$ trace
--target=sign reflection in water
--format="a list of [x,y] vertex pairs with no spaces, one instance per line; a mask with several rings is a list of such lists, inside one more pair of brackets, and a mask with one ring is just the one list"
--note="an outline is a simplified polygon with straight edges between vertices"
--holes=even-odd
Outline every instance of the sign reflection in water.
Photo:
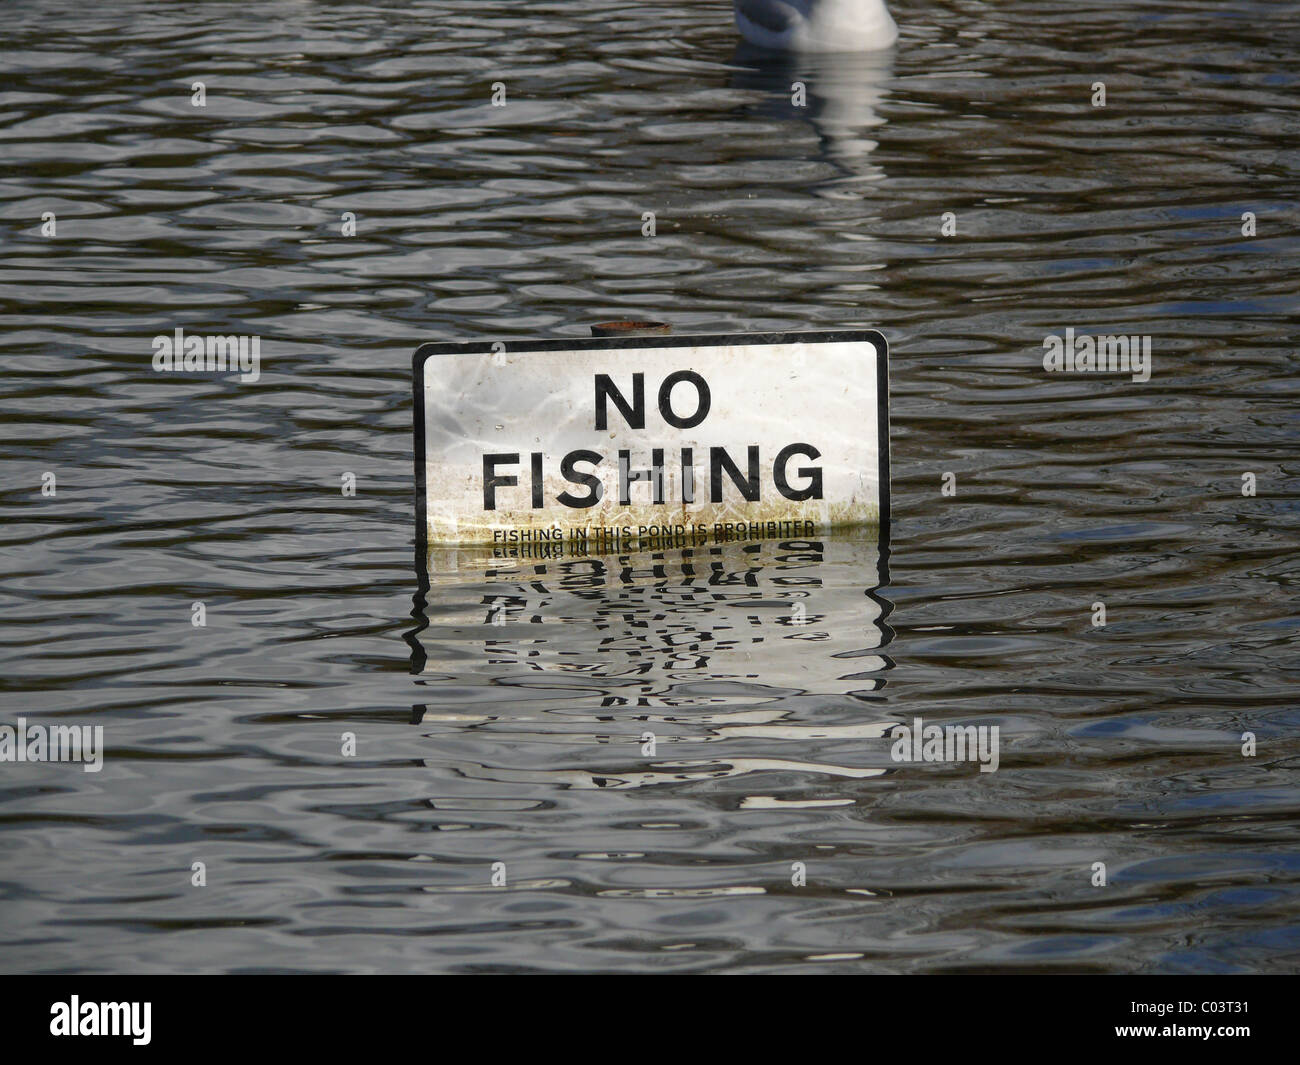
[[724,542],[680,537],[613,554],[566,554],[564,544],[430,548],[427,558],[427,596],[418,597],[416,615],[422,627],[412,634],[413,670],[433,684],[468,680],[534,688],[554,687],[567,700],[598,708],[686,707],[805,694],[837,695],[867,699],[884,684],[887,603],[875,591],[886,579],[878,540],[843,536]]

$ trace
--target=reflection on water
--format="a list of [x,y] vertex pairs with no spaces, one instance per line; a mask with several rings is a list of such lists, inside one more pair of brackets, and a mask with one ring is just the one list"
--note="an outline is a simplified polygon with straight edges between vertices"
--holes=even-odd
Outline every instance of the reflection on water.
[[803,56],[769,52],[741,43],[731,59],[737,70],[732,77],[732,87],[763,92],[755,113],[782,119],[807,122],[818,135],[820,155],[837,168],[839,178],[820,180],[814,188],[829,196],[855,196],[851,182],[880,180],[885,172],[868,157],[878,145],[870,136],[885,120],[879,111],[893,72],[893,49],[868,53],[828,53]]
[[[878,649],[884,641],[883,602],[874,594],[881,581],[876,543],[842,539],[723,542],[686,537],[623,554],[564,557],[564,544],[429,550],[430,595],[437,608],[437,623],[418,632],[417,672],[452,680],[462,671],[503,684],[524,683],[537,672],[554,684],[561,675],[599,697],[600,707],[691,706],[709,683],[751,682],[749,691],[770,687],[774,698],[797,691],[871,692],[881,683],[870,675],[886,667]],[[481,646],[482,657],[465,663],[466,649]],[[672,694],[680,681],[694,694],[678,699]]]
[[[572,787],[620,788],[775,770],[856,777],[879,776],[883,769],[828,765],[793,757],[656,761],[653,754],[630,769],[638,745],[657,751],[656,722],[704,728],[704,733],[685,742],[762,738],[789,741],[792,754],[803,740],[867,740],[883,738],[894,723],[872,717],[873,696],[883,685],[886,603],[878,598],[880,556],[874,541],[840,539],[725,542],[681,537],[621,554],[564,557],[564,544],[429,550],[427,606],[417,597],[413,666],[428,685],[491,685],[507,715],[520,688],[527,690],[531,711],[561,712],[567,722],[639,721],[648,731],[615,753],[619,764],[595,771],[534,772],[527,778]],[[839,726],[797,720],[797,699],[821,692],[860,698],[863,721]],[[428,719],[428,706],[416,706],[415,723]],[[476,766],[476,776],[493,779],[489,768]]]

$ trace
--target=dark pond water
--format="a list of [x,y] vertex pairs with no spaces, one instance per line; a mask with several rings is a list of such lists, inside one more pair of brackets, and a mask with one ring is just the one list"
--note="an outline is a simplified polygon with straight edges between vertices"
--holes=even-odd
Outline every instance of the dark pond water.
[[[1,723],[103,725],[107,754],[98,774],[70,764],[0,763],[0,967],[10,971],[1294,971],[1300,967],[1300,804],[1296,578],[1300,506],[1300,222],[1300,10],[1290,3],[896,0],[901,42],[883,57],[777,61],[739,51],[727,3],[63,3],[6,4],[0,70]],[[594,565],[441,553],[426,597],[415,561],[409,355],[424,340],[585,336],[588,322],[648,313],[684,333],[875,326],[891,343],[894,508],[887,549],[863,539],[725,545],[685,576],[681,552]],[[153,372],[151,338],[175,330],[261,337],[261,380]],[[1043,339],[1067,330],[1151,337],[1151,379],[1044,372]],[[893,762],[890,730],[913,719],[1000,728],[1000,768]],[[808,626],[784,625],[790,588],[807,592]]]

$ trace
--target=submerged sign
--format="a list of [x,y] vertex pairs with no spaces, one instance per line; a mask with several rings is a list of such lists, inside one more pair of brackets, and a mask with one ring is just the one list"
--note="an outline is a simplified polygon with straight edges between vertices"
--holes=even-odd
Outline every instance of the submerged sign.
[[649,538],[685,535],[766,538],[815,537],[832,528],[878,525],[888,512],[887,344],[876,331],[709,336],[637,336],[576,340],[423,345],[414,354],[416,459],[421,531],[427,543],[568,544],[599,552]]

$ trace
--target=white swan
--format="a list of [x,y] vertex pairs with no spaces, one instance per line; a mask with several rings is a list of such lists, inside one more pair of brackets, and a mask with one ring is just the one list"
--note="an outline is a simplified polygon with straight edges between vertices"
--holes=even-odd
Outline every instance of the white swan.
[[880,50],[891,46],[897,38],[897,27],[883,0],[733,0],[736,24],[746,41],[763,48],[782,51],[807,52],[847,52]]

